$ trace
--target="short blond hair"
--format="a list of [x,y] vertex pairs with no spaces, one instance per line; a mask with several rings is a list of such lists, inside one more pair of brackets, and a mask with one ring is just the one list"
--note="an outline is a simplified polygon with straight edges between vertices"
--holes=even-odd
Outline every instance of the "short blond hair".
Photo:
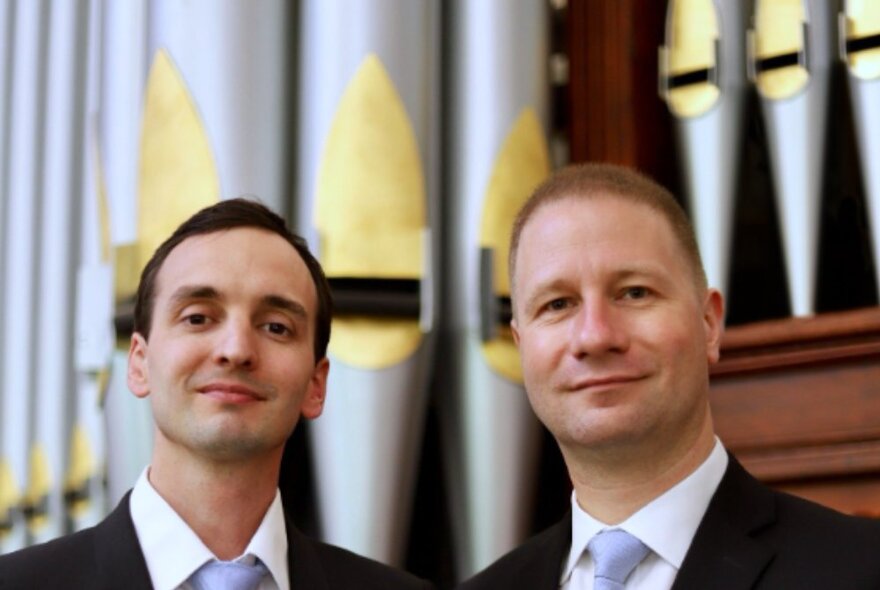
[[649,207],[662,215],[668,222],[676,239],[682,247],[698,285],[706,288],[707,282],[693,227],[687,215],[675,198],[669,191],[650,178],[630,168],[606,163],[581,163],[562,168],[536,188],[515,219],[511,236],[509,255],[509,271],[511,287],[515,284],[515,271],[518,247],[523,229],[538,209],[550,203],[567,199],[618,198]]

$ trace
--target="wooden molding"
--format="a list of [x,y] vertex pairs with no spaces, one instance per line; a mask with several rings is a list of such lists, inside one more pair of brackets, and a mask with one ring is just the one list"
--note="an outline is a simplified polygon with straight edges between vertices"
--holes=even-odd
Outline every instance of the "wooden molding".
[[755,476],[779,487],[853,513],[880,513],[880,497],[846,491],[851,481],[858,480],[862,489],[880,489],[880,307],[820,315],[812,318],[795,318],[755,323],[729,329],[722,340],[722,359],[712,370],[710,395],[716,431],[727,446]]
[[[608,162],[637,167],[668,187],[676,183],[672,124],[665,105],[658,97],[658,47],[662,46],[665,17],[665,2],[643,2],[636,0],[571,0],[568,10],[568,47],[570,70],[569,93],[570,150],[572,162],[593,161]],[[665,150],[658,146],[671,146]]]
[[[820,315],[812,318],[764,321],[730,328],[723,338],[721,361],[712,368],[710,397],[716,429],[725,444],[753,474],[777,487],[848,512],[880,515],[880,307]],[[571,160],[608,162],[637,167],[674,192],[680,195],[673,120],[657,93],[658,48],[663,44],[666,2],[639,2],[635,0],[570,0],[567,10],[569,77],[567,109]],[[761,172],[761,152],[751,153],[753,169]]]
[[809,318],[788,318],[754,323],[728,329],[723,338],[722,347],[722,361],[712,368],[712,376],[718,376],[779,368],[784,369],[799,365],[807,365],[880,355],[880,308],[868,308],[856,310],[829,313]]

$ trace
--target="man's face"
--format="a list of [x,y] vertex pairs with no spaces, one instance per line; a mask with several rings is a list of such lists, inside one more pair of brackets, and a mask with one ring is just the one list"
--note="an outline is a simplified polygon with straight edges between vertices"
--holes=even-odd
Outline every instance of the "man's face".
[[723,305],[719,292],[698,285],[682,246],[676,241],[667,220],[649,207],[618,198],[602,196],[590,199],[569,198],[546,204],[537,210],[522,232],[515,271],[513,331],[521,353],[526,390],[535,413],[554,435],[563,450],[617,448],[658,449],[672,441],[696,435],[711,420],[708,413],[708,364],[718,360]]
[[299,417],[314,418],[322,412],[328,366],[326,358],[315,364],[313,345],[316,310],[316,291],[305,263],[293,247],[277,234],[254,228],[236,228],[187,238],[171,251],[158,272],[149,342],[136,332],[130,345],[128,379],[129,387],[138,397],[150,397],[160,442],[175,449],[219,460],[234,460],[262,454],[280,454]]

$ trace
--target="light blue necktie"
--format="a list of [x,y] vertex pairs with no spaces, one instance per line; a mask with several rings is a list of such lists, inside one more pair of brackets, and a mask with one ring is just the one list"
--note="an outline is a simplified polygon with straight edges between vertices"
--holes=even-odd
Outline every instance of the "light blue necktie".
[[255,590],[264,576],[268,573],[267,568],[258,560],[251,566],[243,563],[211,560],[198,569],[190,578],[190,582],[195,590]]
[[649,549],[639,539],[627,532],[619,529],[613,529],[600,532],[589,542],[588,547],[595,563],[594,580],[594,590],[623,590],[625,581],[635,568],[649,554]]

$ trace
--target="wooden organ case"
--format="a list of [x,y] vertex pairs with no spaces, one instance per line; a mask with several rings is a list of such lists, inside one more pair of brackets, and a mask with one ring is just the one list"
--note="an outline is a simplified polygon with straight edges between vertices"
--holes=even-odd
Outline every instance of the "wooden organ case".
[[[840,108],[848,99],[843,61],[834,69],[828,154],[831,161],[823,195],[817,313],[810,317],[789,317],[777,219],[759,117],[755,115],[755,91],[751,96],[737,198],[736,219],[747,228],[734,230],[728,322],[722,346],[722,359],[711,371],[711,400],[717,433],[751,473],[772,486],[849,513],[880,517],[880,320],[862,187],[854,157],[852,109]],[[680,168],[670,111],[658,95],[658,47],[663,46],[667,3],[632,0],[571,0],[565,9],[565,44],[569,60],[567,92],[558,100],[560,125],[569,131],[570,161],[605,161],[638,167],[681,196]],[[769,242],[758,251],[752,244],[763,237]]]

